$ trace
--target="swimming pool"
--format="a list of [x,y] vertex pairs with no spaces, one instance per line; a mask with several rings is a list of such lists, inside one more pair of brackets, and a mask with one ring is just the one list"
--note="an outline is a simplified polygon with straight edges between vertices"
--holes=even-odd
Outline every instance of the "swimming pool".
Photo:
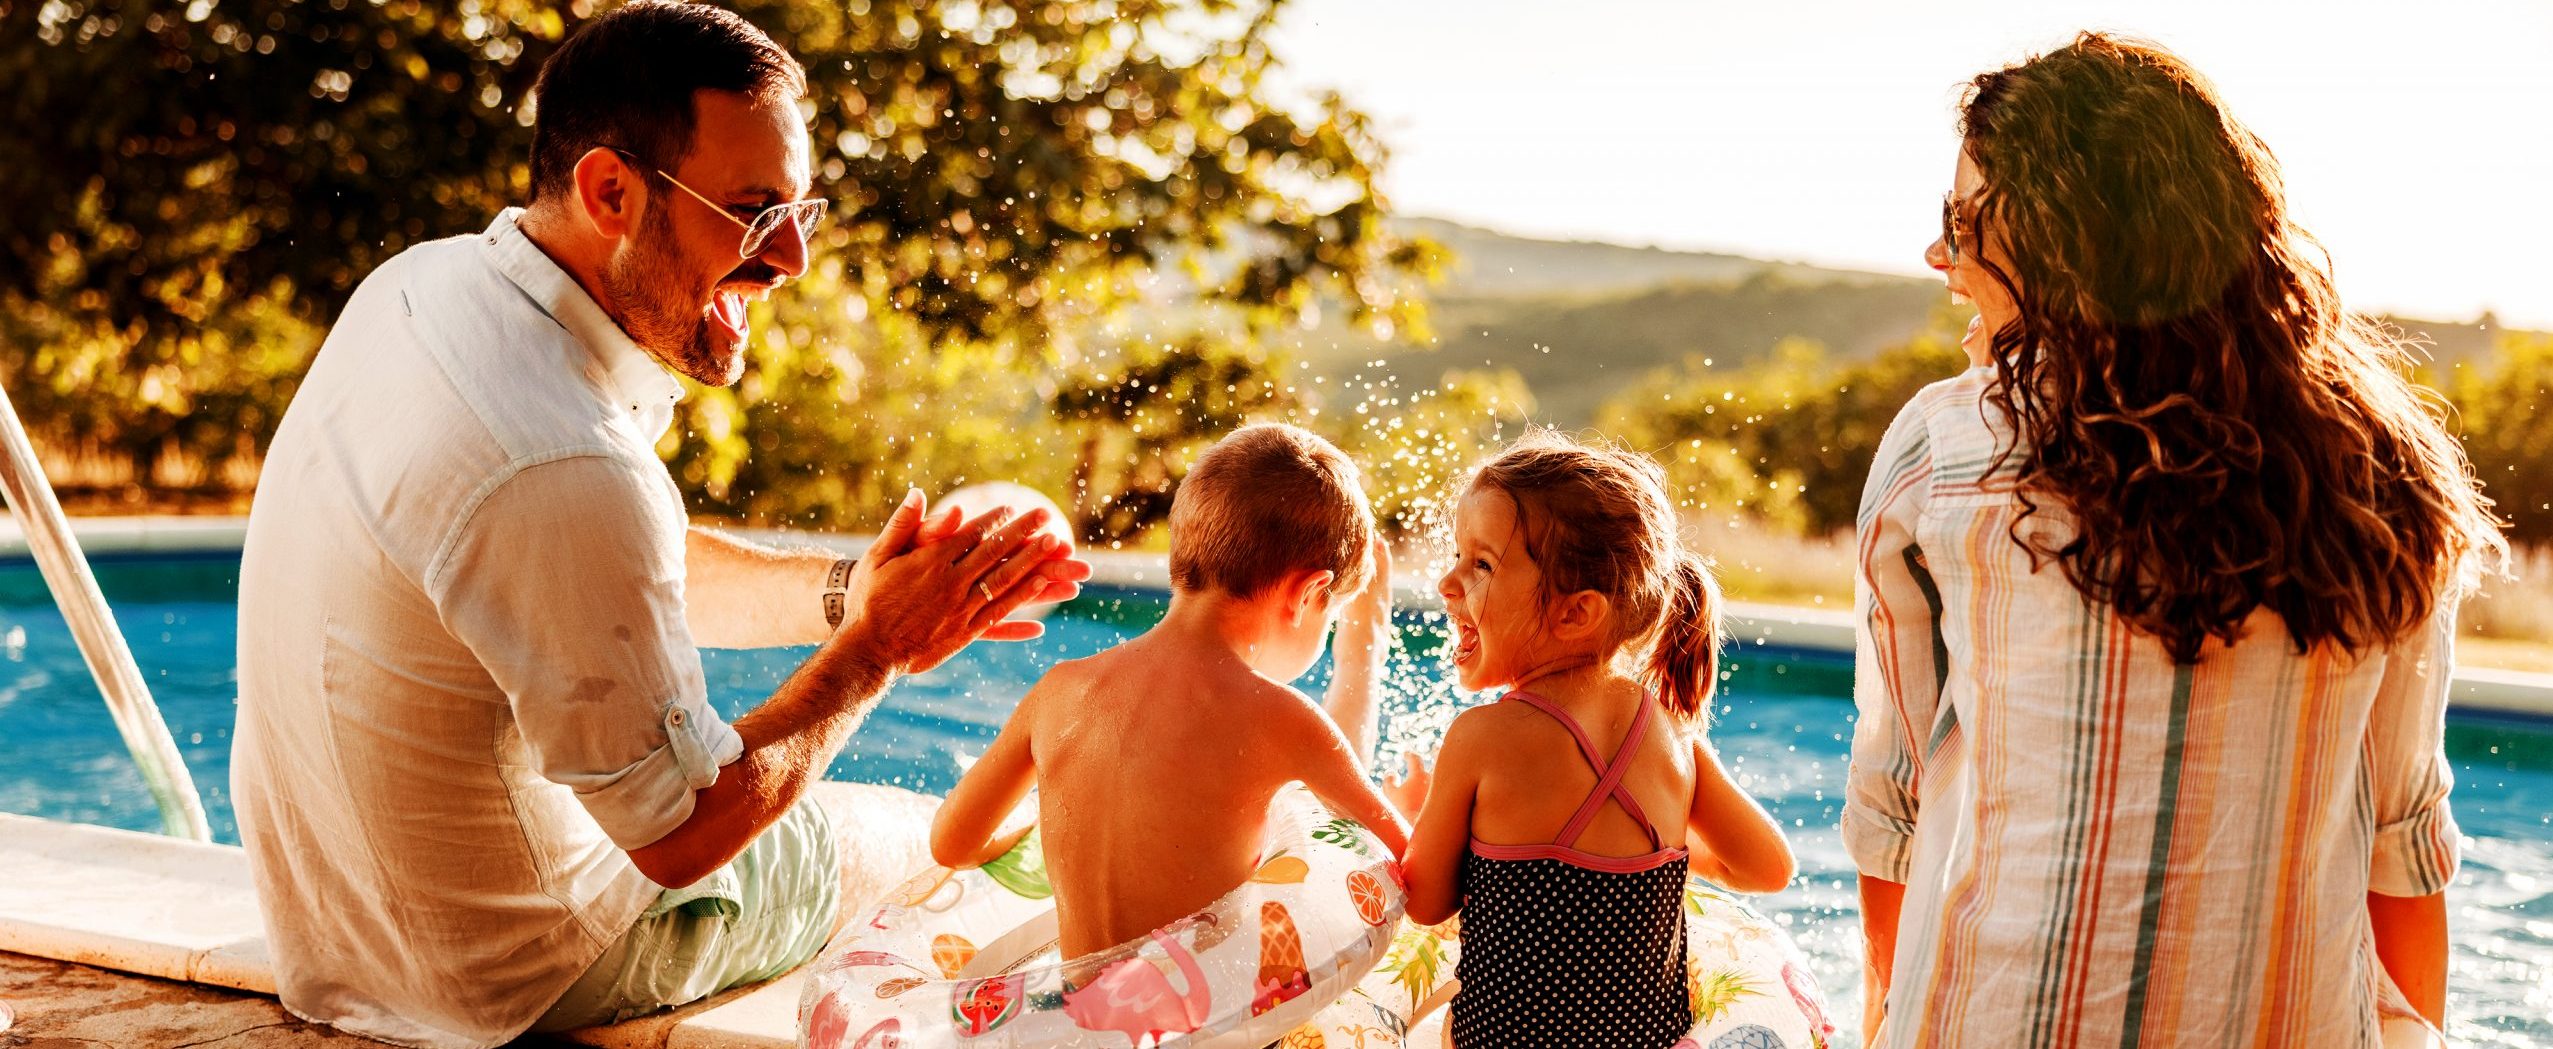
[[[2450,724],[2449,748],[2457,767],[2456,813],[2468,837],[2465,866],[2451,895],[2455,941],[2450,1007],[2457,1044],[2473,1046],[2553,1045],[2553,726],[2497,719],[2457,719]],[[1802,871],[1793,887],[1764,902],[1809,954],[1849,1046],[1859,1007],[1858,949],[1851,867],[1835,830],[1852,718],[1849,664],[1838,655],[1740,648],[1732,656],[1714,738],[1745,784],[1788,826]],[[32,564],[0,562],[0,721],[10,741],[0,752],[0,811],[149,831],[160,821],[65,628]],[[942,793],[997,730],[1011,703],[1046,665],[1102,648],[1157,618],[1164,599],[1138,591],[1097,589],[1050,618],[1048,636],[1032,644],[976,646],[939,671],[902,682],[866,723],[831,770],[832,776]],[[96,571],[202,793],[217,839],[237,842],[227,787],[235,689],[236,557],[165,556],[100,559]],[[1386,736],[1419,739],[1445,719],[1455,699],[1429,668],[1438,637],[1413,616],[1394,666],[1405,691],[1387,710]],[[804,650],[706,653],[712,700],[732,718],[762,700],[803,657]]]

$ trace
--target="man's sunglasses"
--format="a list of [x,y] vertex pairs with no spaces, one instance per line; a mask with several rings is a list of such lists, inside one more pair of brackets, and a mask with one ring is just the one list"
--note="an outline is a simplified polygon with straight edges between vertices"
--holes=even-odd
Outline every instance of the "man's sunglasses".
[[820,226],[828,206],[826,198],[814,197],[779,204],[760,209],[749,219],[737,216],[729,207],[721,205],[659,168],[645,163],[629,151],[613,148],[613,152],[633,165],[647,169],[744,230],[744,237],[739,246],[740,258],[751,259],[761,254],[767,247],[771,239],[790,223],[795,223],[802,239],[811,239]]

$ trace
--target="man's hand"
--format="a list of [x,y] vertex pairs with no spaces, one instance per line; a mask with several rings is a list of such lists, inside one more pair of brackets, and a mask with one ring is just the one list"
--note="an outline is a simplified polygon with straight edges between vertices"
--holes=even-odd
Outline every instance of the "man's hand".
[[1065,543],[1040,533],[1050,515],[1042,508],[1020,516],[999,508],[963,522],[946,513],[933,520],[926,512],[926,501],[918,490],[910,493],[854,569],[843,631],[853,632],[865,653],[893,671],[907,673],[931,670],[976,639],[1023,640],[1042,635],[1043,626],[1033,621],[1007,622],[1008,615],[1027,604],[1069,599],[1091,572],[1089,564],[1072,558]]

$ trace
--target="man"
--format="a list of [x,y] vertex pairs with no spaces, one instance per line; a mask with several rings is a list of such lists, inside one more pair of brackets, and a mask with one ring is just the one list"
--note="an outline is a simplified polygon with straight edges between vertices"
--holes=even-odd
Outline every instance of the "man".
[[[1067,598],[1089,570],[1039,534],[1044,516],[927,519],[916,492],[859,561],[763,549],[687,528],[675,485],[654,452],[680,390],[666,368],[711,385],[736,381],[748,332],[744,303],[804,271],[815,219],[799,65],[746,21],[711,7],[641,0],[590,23],[548,60],[538,87],[531,206],[499,215],[483,234],[425,244],[396,256],[357,288],[281,424],[251,516],[241,575],[240,707],[232,788],[286,1007],[306,1018],[398,1044],[459,1049],[646,1012],[784,971],[813,956],[851,896],[918,856],[921,826],[843,843],[807,790],[896,674],[930,668],[977,638],[1024,639],[1038,628],[1005,620],[1021,604]],[[697,646],[821,645],[769,700],[730,726],[707,705]]]

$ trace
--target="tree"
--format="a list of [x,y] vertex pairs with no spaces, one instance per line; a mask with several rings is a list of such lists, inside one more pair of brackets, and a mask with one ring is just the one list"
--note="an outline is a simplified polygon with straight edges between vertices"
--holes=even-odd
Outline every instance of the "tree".
[[1764,363],[1721,377],[1701,362],[1688,361],[1682,370],[1662,373],[1607,404],[1601,425],[1637,447],[1657,451],[1695,510],[1712,503],[1749,507],[1755,515],[1820,534],[1853,526],[1863,483],[1883,432],[1899,410],[1921,387],[1959,373],[1967,364],[1949,322],[1963,319],[1945,310],[1928,332],[1865,361],[1836,364],[1815,343],[1786,339]]
[[[217,459],[259,451],[323,324],[365,272],[417,241],[473,231],[527,193],[528,93],[542,58],[595,7],[535,0],[237,0],[176,6],[147,0],[0,0],[0,154],[41,159],[0,168],[0,311],[22,318],[2,330],[5,376],[43,438],[117,449],[145,468],[173,446]],[[1373,180],[1385,153],[1361,116],[1332,95],[1289,109],[1271,99],[1267,35],[1283,0],[744,0],[735,6],[807,64],[820,180],[839,216],[820,238],[830,277],[770,311],[754,364],[769,376],[750,390],[695,398],[685,422],[696,431],[739,420],[794,425],[839,406],[845,352],[871,351],[870,375],[969,345],[978,363],[1025,370],[1072,361],[1077,334],[1132,302],[1145,270],[1184,269],[1196,294],[1256,328],[1331,298],[1361,317],[1410,327],[1418,318],[1402,277],[1430,266],[1430,251],[1390,236]],[[840,463],[833,449],[805,449],[724,439],[685,463],[688,482],[758,481]]]
[[1355,398],[1339,410],[1324,412],[1316,424],[1361,465],[1380,529],[1390,536],[1420,536],[1442,539],[1450,536],[1453,488],[1474,467],[1527,426],[1536,402],[1522,377],[1512,369],[1448,370],[1431,386],[1407,384],[1392,375],[1374,379],[1354,374],[1335,392],[1338,399]]
[[1116,361],[1069,376],[1051,400],[1052,416],[1070,432],[1076,448],[1070,483],[1071,509],[1081,541],[1119,545],[1168,520],[1174,492],[1195,454],[1229,431],[1256,419],[1293,417],[1301,406],[1294,387],[1283,382],[1280,368],[1255,351],[1200,336],[1175,344],[1157,344],[1133,349]]
[[2513,538],[2537,543],[2553,540],[2553,409],[2553,352],[2553,336],[2503,333],[2492,361],[2459,364],[2441,385],[2454,412],[2451,422],[2458,428],[2477,473],[2499,512],[2511,522]]
[[315,344],[316,323],[331,315],[361,275],[413,241],[474,229],[519,191],[526,133],[512,109],[565,24],[559,13],[516,0],[479,4],[466,15],[415,0],[172,4],[138,0],[0,0],[0,155],[0,294],[7,382],[41,438],[100,446],[130,459],[145,482],[159,461],[180,450],[219,460],[256,451]]

